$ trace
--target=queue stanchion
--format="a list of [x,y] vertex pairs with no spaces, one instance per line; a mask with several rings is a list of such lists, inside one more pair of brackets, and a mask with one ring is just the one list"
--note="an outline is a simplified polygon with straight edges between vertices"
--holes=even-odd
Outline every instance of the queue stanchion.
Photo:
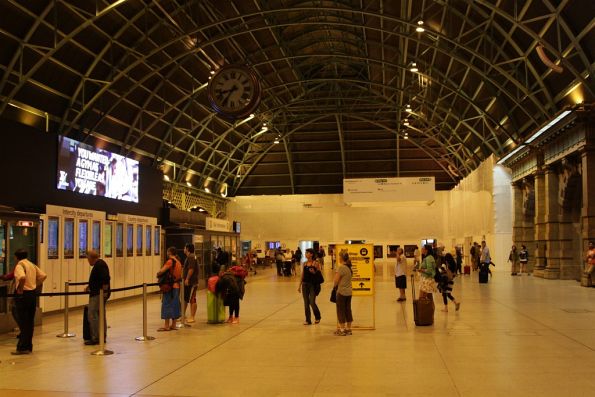
[[69,290],[69,282],[65,282],[64,291],[65,289],[64,302],[64,332],[61,334],[56,335],[57,337],[62,338],[69,338],[77,336],[73,333],[69,333],[69,294],[68,296]]
[[147,325],[147,305],[148,307],[147,300],[147,284],[143,282],[143,335],[141,336],[136,337],[135,340],[140,341],[145,341],[154,340],[155,338],[156,337],[146,335],[148,334]]
[[181,309],[182,307],[181,319],[180,323],[176,324],[176,328],[180,329],[186,327],[191,327],[191,325],[186,323],[185,315],[186,307],[186,303],[184,298],[185,296],[185,286],[183,280],[180,283],[180,293],[179,300]]
[[99,294],[99,350],[92,352],[91,355],[96,355],[100,356],[109,355],[113,354],[113,351],[105,349],[105,308],[104,293],[104,289],[100,287]]

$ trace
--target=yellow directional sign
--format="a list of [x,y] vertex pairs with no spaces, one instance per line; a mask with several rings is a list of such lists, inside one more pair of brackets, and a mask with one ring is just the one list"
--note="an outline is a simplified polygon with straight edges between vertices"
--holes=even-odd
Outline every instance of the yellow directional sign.
[[343,245],[336,245],[336,251],[339,255],[337,257],[342,253],[347,252],[351,261],[353,274],[352,277],[352,288],[354,296],[374,295],[374,267],[373,244],[345,244]]

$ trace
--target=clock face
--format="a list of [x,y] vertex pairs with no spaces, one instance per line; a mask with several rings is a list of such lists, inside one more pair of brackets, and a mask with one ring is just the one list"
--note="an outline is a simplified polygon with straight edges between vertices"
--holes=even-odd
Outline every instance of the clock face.
[[208,88],[208,97],[214,110],[227,117],[236,118],[242,117],[252,112],[256,107],[260,99],[260,87],[256,78],[250,69],[241,65],[230,65],[220,69],[210,80]]

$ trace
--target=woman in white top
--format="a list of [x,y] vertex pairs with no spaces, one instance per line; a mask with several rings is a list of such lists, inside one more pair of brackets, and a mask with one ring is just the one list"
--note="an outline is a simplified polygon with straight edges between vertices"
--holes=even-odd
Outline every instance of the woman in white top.
[[397,301],[401,302],[406,300],[405,291],[407,287],[406,278],[406,272],[407,262],[406,258],[403,253],[403,249],[399,247],[396,253],[395,276],[395,286],[400,290],[400,295]]

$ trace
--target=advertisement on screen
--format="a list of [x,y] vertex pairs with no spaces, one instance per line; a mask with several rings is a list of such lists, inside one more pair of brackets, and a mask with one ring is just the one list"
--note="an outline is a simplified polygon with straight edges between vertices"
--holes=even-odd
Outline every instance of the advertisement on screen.
[[60,137],[59,143],[58,166],[58,189],[138,203],[139,163],[135,160],[64,137]]

